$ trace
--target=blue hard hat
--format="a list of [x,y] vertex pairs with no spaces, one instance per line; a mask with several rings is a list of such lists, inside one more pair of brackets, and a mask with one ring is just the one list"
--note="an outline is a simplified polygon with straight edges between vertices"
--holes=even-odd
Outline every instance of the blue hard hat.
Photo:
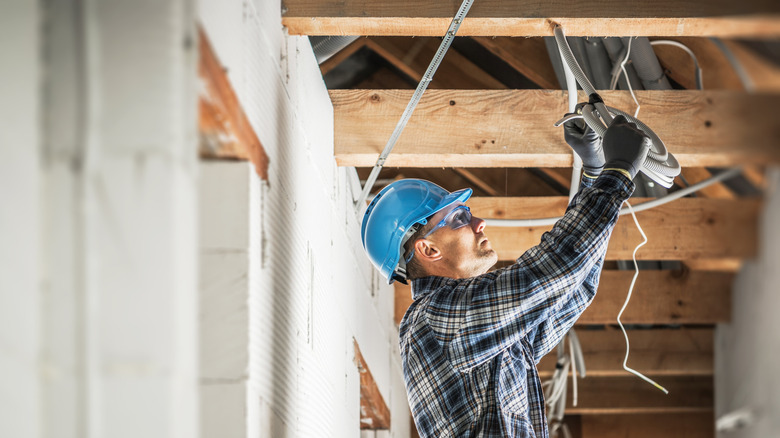
[[439,186],[429,181],[418,179],[403,179],[390,184],[380,191],[370,203],[363,217],[361,232],[363,246],[371,262],[391,284],[395,280],[406,281],[405,264],[401,256],[401,247],[415,232],[414,224],[425,224],[430,216],[456,202],[464,202],[472,195],[472,189],[468,188],[451,193]]

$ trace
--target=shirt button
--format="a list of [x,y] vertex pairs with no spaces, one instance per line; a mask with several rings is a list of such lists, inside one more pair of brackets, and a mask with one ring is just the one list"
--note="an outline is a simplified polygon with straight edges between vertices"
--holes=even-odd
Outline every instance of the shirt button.
[[607,216],[603,216],[601,219],[602,224],[603,223],[607,223],[609,219],[608,218]]

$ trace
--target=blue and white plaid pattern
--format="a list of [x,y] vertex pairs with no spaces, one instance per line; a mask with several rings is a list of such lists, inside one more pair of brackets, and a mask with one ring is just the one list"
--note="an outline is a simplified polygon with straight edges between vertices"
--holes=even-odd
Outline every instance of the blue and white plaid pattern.
[[623,202],[634,191],[634,184],[619,172],[605,171],[597,180],[583,178],[582,187],[570,204],[564,217],[548,232],[544,234],[539,245],[528,250],[511,266],[471,278],[458,280],[439,277],[428,277],[412,281],[413,302],[400,324],[400,344],[403,368],[408,396],[415,422],[421,437],[548,437],[543,393],[536,365],[545,354],[555,347],[595,296],[608,241]]

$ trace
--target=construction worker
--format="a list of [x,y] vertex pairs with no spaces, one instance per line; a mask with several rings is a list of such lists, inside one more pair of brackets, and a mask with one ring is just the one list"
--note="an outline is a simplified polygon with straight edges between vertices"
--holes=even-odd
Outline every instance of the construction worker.
[[465,203],[473,191],[468,188],[451,193],[428,181],[413,179],[398,180],[384,188],[371,202],[362,221],[362,241],[369,258],[389,282],[410,280],[413,300],[400,325],[400,349],[407,392],[414,420],[421,437],[548,437],[542,385],[535,364],[557,345],[595,296],[608,241],[622,204],[634,192],[633,180],[650,149],[644,134],[620,115],[610,124],[601,143],[595,133],[572,119],[564,125],[566,143],[582,158],[584,174],[579,192],[571,201],[563,218],[542,236],[541,243],[525,252],[513,265],[489,271],[498,259],[484,231],[485,221],[472,215]]

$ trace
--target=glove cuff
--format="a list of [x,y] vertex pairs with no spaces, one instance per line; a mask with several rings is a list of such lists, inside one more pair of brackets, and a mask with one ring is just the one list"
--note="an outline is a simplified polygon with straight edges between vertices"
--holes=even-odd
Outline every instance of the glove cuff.
[[634,179],[639,169],[635,169],[632,163],[630,163],[620,160],[612,160],[605,164],[605,169],[617,170],[621,170],[627,173],[629,178],[632,180]]

